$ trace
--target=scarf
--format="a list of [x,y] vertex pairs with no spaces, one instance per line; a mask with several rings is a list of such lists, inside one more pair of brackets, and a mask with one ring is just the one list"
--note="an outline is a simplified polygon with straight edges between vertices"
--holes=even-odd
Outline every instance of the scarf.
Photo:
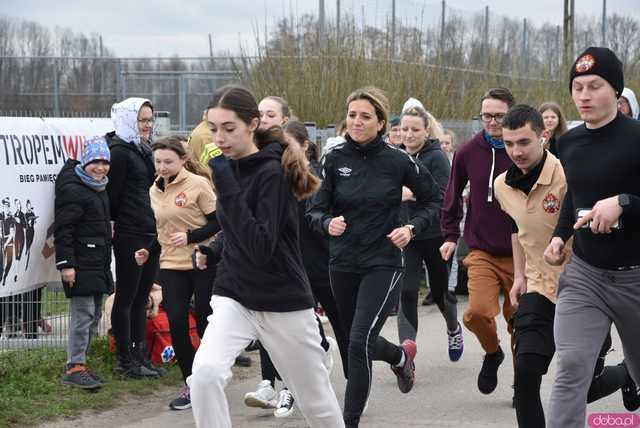
[[108,182],[108,177],[105,176],[103,180],[99,181],[96,180],[92,177],[78,164],[74,170],[76,174],[84,184],[96,192],[100,192],[105,190]]
[[487,142],[495,149],[504,149],[504,142],[502,138],[494,137],[492,137],[485,129],[484,133],[484,137]]
[[526,174],[523,174],[521,170],[514,165],[511,166],[507,171],[505,179],[505,183],[511,187],[522,191],[528,196],[533,187],[538,180],[544,166],[547,156],[547,152],[546,149],[541,160],[533,169]]

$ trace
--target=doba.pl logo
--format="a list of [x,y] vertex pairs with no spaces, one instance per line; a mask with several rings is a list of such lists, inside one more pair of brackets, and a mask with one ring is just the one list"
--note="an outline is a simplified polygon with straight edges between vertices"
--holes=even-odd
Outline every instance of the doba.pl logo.
[[595,413],[588,416],[588,423],[590,428],[598,428],[602,427],[611,428],[635,428],[640,426],[640,416],[630,413]]

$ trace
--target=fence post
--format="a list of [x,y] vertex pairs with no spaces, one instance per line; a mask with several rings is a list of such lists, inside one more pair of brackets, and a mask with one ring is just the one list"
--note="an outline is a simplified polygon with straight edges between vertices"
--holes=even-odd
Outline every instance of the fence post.
[[187,111],[187,84],[186,79],[184,74],[180,74],[179,77],[178,82],[179,120],[180,132],[186,131],[187,127],[186,119]]
[[60,95],[59,74],[59,63],[58,59],[54,59],[53,86],[53,104],[54,116],[59,117],[60,115],[60,98],[59,100]]

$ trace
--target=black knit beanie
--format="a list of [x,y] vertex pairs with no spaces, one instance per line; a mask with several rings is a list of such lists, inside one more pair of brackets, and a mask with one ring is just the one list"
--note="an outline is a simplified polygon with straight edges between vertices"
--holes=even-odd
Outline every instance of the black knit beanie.
[[569,86],[570,92],[572,87],[572,82],[575,77],[585,75],[598,75],[607,81],[614,89],[618,98],[620,96],[624,88],[623,65],[614,52],[607,48],[601,47],[589,47],[584,52],[579,55],[571,69],[570,75]]

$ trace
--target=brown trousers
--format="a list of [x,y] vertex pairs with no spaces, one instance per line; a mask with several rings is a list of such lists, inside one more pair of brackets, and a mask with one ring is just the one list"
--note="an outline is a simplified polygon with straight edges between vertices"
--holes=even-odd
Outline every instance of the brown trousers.
[[509,294],[514,278],[512,257],[495,257],[486,252],[479,250],[472,250],[463,262],[468,270],[469,305],[463,319],[465,326],[476,335],[482,347],[486,353],[493,353],[498,350],[499,342],[495,318],[500,312],[499,297],[501,289],[505,296],[502,311],[504,317],[508,324],[508,331],[511,336],[513,329],[510,321],[515,311],[510,301]]

